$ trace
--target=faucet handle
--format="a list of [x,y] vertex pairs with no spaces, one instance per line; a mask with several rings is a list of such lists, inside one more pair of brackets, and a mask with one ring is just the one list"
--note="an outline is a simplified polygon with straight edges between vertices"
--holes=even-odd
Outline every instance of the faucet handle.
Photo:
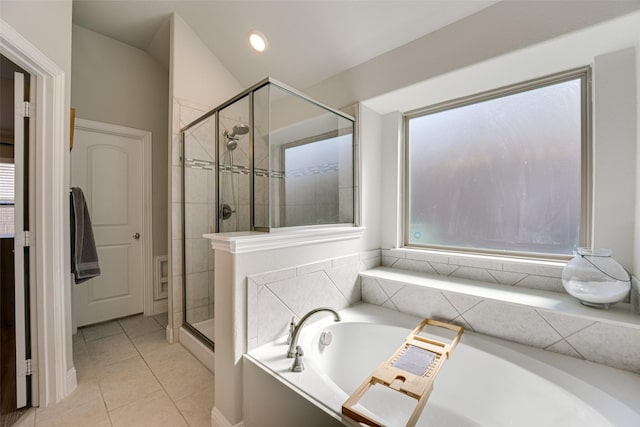
[[295,323],[295,319],[293,315],[291,318],[291,320],[289,325],[289,329],[287,341],[286,340],[287,345],[290,345],[292,341],[295,329],[296,324]]
[[293,364],[291,368],[291,371],[296,372],[302,372],[304,369],[304,365],[302,359],[302,357],[304,354],[303,350],[301,346],[296,346],[295,358]]

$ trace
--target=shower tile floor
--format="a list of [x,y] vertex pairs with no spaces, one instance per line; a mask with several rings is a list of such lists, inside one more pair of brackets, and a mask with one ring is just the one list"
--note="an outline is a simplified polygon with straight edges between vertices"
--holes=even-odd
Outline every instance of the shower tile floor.
[[31,408],[14,426],[21,427],[87,427],[200,426],[211,427],[211,412],[214,402],[214,375],[180,344],[168,344],[165,339],[166,314],[153,317],[136,316],[112,321],[79,329],[73,340],[73,353],[78,382],[78,387],[72,394],[54,406],[43,408]]

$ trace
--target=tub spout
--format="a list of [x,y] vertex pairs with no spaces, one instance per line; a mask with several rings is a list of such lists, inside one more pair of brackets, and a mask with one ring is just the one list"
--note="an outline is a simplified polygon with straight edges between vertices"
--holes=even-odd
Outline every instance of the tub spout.
[[299,322],[295,325],[290,333],[290,340],[288,340],[289,346],[287,356],[289,358],[295,357],[296,353],[297,342],[301,331],[304,324],[313,314],[320,312],[327,311],[332,313],[336,322],[341,320],[340,316],[334,309],[326,307],[320,307],[310,311],[301,318]]

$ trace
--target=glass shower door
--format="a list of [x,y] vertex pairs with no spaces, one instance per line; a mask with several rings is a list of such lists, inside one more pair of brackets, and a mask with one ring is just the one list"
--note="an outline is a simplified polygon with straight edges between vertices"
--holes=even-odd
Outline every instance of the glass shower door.
[[214,344],[214,259],[210,241],[202,237],[203,234],[215,232],[215,225],[217,220],[215,198],[216,183],[215,162],[215,114],[185,132],[183,143],[183,258],[183,287],[184,293],[183,302],[184,316],[183,321],[207,341]]
[[251,186],[251,163],[249,109],[249,96],[245,96],[219,112],[218,136],[219,140],[218,149],[218,178],[220,182],[218,206],[218,228],[219,232],[251,231],[251,204],[250,200]]

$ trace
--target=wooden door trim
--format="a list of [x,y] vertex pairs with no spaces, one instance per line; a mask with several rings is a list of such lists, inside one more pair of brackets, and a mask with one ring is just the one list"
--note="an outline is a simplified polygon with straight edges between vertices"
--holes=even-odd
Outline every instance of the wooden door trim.
[[96,133],[101,133],[105,134],[136,139],[142,141],[142,164],[139,166],[142,173],[142,197],[143,201],[142,218],[142,235],[146,236],[142,241],[142,252],[143,266],[142,270],[144,315],[153,315],[153,267],[152,202],[152,133],[148,131],[84,119],[76,118],[75,123],[75,129]]

